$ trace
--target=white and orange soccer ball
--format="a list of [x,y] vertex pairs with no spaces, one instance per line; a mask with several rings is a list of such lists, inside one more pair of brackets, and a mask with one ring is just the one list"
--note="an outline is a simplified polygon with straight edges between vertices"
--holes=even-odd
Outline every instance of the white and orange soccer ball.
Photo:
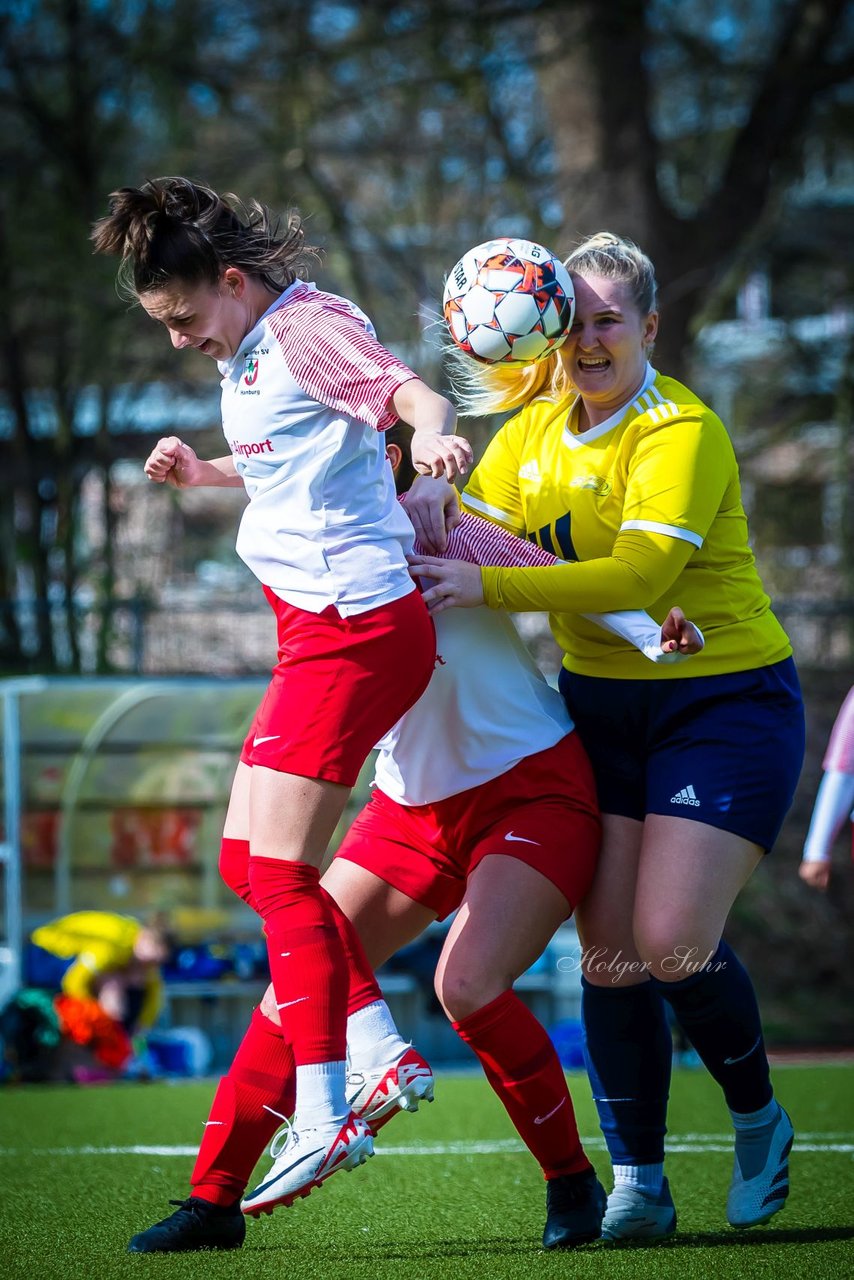
[[443,315],[453,341],[466,354],[487,364],[521,364],[543,359],[560,346],[567,336],[574,315],[574,293],[571,277],[559,258],[544,246],[528,240],[507,237],[490,240],[473,248],[460,259],[447,278],[443,299]]

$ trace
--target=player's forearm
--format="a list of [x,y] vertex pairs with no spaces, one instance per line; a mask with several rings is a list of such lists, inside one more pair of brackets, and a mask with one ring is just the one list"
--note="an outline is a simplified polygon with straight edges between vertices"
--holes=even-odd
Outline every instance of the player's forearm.
[[435,392],[419,379],[415,378],[402,384],[393,394],[393,404],[395,411],[402,420],[410,425],[415,432],[424,432],[443,435],[454,434],[456,426],[456,411],[452,403],[444,397]]
[[197,465],[193,469],[192,478],[184,482],[190,487],[243,487],[243,481],[236,469],[233,456],[230,454],[224,457],[210,460],[197,460]]
[[87,964],[85,959],[77,959],[66,971],[62,978],[61,987],[64,994],[77,999],[89,999],[94,998],[96,973],[90,964]]
[[803,851],[803,861],[829,861],[833,843],[854,808],[854,775],[835,771],[828,771],[824,776],[820,785]]
[[[463,559],[481,566],[530,567],[551,567],[564,563],[537,544],[521,538],[493,522],[464,511],[457,527],[449,536],[446,557],[453,559]],[[661,645],[661,627],[646,611],[637,609],[606,613],[584,613],[586,618],[639,649],[646,657],[655,662],[671,662],[684,659],[684,654],[664,654]]]
[[675,582],[694,550],[692,544],[659,535],[620,534],[612,556],[558,565],[553,568],[483,568],[483,595],[489,606],[515,612],[602,613],[647,608],[662,597]]

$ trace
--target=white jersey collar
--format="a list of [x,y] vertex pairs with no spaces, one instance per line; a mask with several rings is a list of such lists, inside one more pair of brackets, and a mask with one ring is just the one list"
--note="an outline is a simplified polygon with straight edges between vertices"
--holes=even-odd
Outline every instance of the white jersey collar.
[[579,399],[577,395],[572,402],[567,413],[567,424],[564,428],[563,436],[564,442],[571,448],[576,448],[590,443],[613,429],[622,419],[630,405],[636,402],[649,388],[657,378],[657,372],[648,361],[642,384],[632,398],[619,407],[615,412],[602,422],[582,433],[574,434],[567,425]]
[[241,359],[245,352],[252,349],[256,345],[260,335],[259,331],[267,317],[275,311],[300,290],[314,291],[316,287],[313,283],[307,282],[297,279],[275,298],[250,331],[246,334],[234,356],[230,360],[217,362],[220,373],[224,377],[228,377],[237,361]]

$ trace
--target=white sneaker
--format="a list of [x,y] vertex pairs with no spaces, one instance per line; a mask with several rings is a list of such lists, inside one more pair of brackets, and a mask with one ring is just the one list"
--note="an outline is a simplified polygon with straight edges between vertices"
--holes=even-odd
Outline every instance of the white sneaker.
[[421,1100],[432,1102],[434,1098],[434,1078],[432,1070],[420,1053],[410,1046],[397,1060],[375,1069],[360,1071],[351,1065],[347,1079],[347,1102],[353,1113],[366,1122],[374,1134],[400,1111],[416,1112]]
[[306,1196],[332,1174],[342,1169],[352,1170],[374,1154],[371,1130],[362,1119],[352,1113],[338,1131],[323,1129],[307,1129],[299,1132],[288,1126],[276,1135],[269,1151],[275,1162],[267,1178],[242,1200],[241,1209],[245,1215],[257,1218],[261,1213],[271,1213],[278,1205],[290,1206],[296,1198]]
[[779,1117],[771,1135],[764,1166],[752,1176],[745,1178],[739,1157],[737,1140],[733,1172],[727,1202],[727,1220],[735,1228],[745,1228],[764,1223],[783,1208],[789,1191],[788,1157],[793,1143],[794,1131],[789,1117],[781,1106]]

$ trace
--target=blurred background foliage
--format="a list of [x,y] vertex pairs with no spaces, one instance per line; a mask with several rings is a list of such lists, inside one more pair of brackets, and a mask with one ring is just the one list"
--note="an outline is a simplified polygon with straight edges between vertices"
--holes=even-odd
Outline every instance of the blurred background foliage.
[[[843,0],[370,0],[242,0],[0,0],[0,269],[5,286],[0,318],[0,673],[259,669],[255,648],[244,651],[247,583],[230,550],[239,497],[144,493],[138,468],[156,436],[177,426],[204,452],[220,453],[214,371],[200,358],[175,359],[161,333],[115,294],[113,262],[92,257],[87,233],[114,188],[172,172],[306,215],[309,240],[325,248],[319,283],[352,296],[373,317],[380,335],[436,386],[444,385],[437,321],[444,275],[465,249],[489,236],[517,233],[566,253],[581,236],[603,226],[639,239],[658,265],[663,321],[655,364],[694,380],[731,427],[742,462],[760,564],[787,624],[800,626],[796,646],[807,686],[812,752],[789,829],[789,846],[745,906],[744,935],[765,938],[756,919],[773,920],[774,957],[765,967],[775,991],[786,993],[829,928],[850,937],[851,877],[838,876],[830,900],[806,899],[791,863],[805,827],[832,716],[853,678],[854,469],[851,442],[854,9]],[[239,623],[203,646],[188,601],[206,613],[237,599]],[[834,990],[852,1006],[854,975],[836,954]],[[468,428],[479,445],[494,423]],[[161,620],[160,632],[141,628],[149,612]],[[795,956],[790,932],[807,939]],[[842,1004],[829,1022],[838,1037]],[[178,658],[157,646],[174,640]]]

